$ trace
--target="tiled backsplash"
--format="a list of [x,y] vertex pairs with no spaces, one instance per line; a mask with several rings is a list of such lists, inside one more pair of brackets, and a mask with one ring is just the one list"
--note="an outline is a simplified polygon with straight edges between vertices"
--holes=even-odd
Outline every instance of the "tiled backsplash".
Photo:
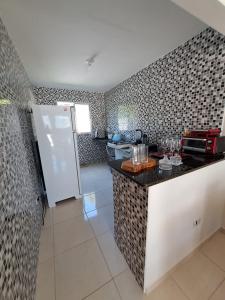
[[31,125],[30,114],[27,112],[28,104],[33,98],[28,78],[15,50],[4,26],[0,18],[0,300],[30,300],[34,299],[38,252],[38,248],[41,223],[41,207],[36,201],[39,194],[39,185],[33,155],[33,138]]
[[[84,91],[80,91],[64,89],[60,89],[39,87],[35,87],[34,92],[37,104],[41,104],[56,105],[57,101],[61,101],[79,103],[85,103],[90,105],[90,109],[92,128],[93,132],[97,128],[101,130],[105,130],[106,126],[105,112],[104,97],[104,93],[93,93]],[[106,159],[105,145],[92,140],[92,134],[78,134],[78,148],[80,163],[82,165],[103,161]]]
[[150,136],[150,141],[154,142],[161,136],[176,135],[181,133],[185,127],[191,129],[196,128],[221,127],[224,109],[225,89],[224,85],[225,81],[225,37],[212,29],[209,28],[204,31],[170,53],[147,67],[123,82],[105,94],[107,126],[112,131],[120,131],[132,137],[135,129],[140,128]]

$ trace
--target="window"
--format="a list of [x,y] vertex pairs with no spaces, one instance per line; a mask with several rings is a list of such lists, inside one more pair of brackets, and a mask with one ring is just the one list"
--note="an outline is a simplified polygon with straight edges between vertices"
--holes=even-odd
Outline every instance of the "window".
[[91,124],[90,115],[89,104],[75,104],[72,102],[57,101],[57,105],[62,106],[75,106],[75,113],[76,125],[76,129],[77,133],[91,133]]
[[89,105],[87,104],[75,104],[75,111],[76,125],[76,129],[77,133],[90,133],[91,131],[91,125],[90,114]]
[[75,103],[71,102],[57,101],[57,105],[60,106],[74,106],[74,104]]

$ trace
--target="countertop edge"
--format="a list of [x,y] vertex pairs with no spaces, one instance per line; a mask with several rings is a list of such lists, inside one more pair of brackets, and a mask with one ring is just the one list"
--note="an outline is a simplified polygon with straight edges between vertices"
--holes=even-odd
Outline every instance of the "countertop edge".
[[[116,171],[133,181],[141,186],[146,188],[162,183],[166,181],[171,180],[176,178],[193,172],[201,169],[221,162],[224,160],[225,160],[225,156],[219,159],[205,164],[206,165],[199,166],[195,168],[188,170],[187,170],[180,174],[175,175],[171,175],[171,177],[167,178],[162,178],[159,180],[155,182],[143,184],[136,180],[131,176],[135,176],[134,174],[124,171],[119,168],[118,168],[115,166],[113,164],[114,161],[110,162],[108,162],[108,164],[112,169]],[[159,171],[159,167],[158,166],[153,168],[156,169],[156,167]],[[168,171],[161,171],[164,172],[170,172]],[[124,160],[118,160],[122,162]]]

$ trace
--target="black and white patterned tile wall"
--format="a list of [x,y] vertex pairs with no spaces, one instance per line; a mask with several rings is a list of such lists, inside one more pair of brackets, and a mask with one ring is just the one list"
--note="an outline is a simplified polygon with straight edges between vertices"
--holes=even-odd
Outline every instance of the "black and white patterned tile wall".
[[106,126],[105,109],[104,98],[104,94],[102,93],[72,90],[40,87],[35,87],[34,92],[37,104],[57,105],[57,102],[67,102],[82,103],[89,104],[90,110],[92,129],[92,134],[78,134],[78,148],[80,163],[81,165],[85,165],[100,162],[106,160],[106,155],[105,144],[97,142],[92,139],[95,128],[105,132]]
[[221,127],[224,110],[225,89],[224,85],[225,81],[225,37],[212,29],[209,28],[204,31],[170,53],[147,67],[123,82],[105,94],[107,126],[111,131],[119,131],[132,138],[134,135],[134,129],[140,128],[148,134],[151,142],[155,142],[159,137],[180,135],[184,128],[194,129],[198,128],[202,129],[212,127]]
[[20,61],[4,26],[0,18],[0,300],[30,300],[34,299],[39,240],[41,225],[41,206],[35,202],[40,193],[39,187],[39,183],[34,160],[33,151],[33,137],[30,116],[27,112],[28,104],[33,98],[30,84],[25,71]]
[[126,261],[140,286],[143,288],[144,282],[145,254],[146,246],[147,217],[148,205],[148,190],[141,186],[114,170],[113,171],[113,183],[114,205],[114,234],[116,242]]

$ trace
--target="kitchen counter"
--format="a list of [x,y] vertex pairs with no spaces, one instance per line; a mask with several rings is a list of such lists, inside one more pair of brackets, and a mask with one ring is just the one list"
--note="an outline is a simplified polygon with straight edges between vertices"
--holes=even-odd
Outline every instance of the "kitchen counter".
[[146,170],[141,173],[134,175],[121,169],[122,160],[108,162],[112,169],[113,181],[114,221],[114,236],[117,244],[136,280],[145,293],[149,293],[165,275],[203,242],[224,225],[225,213],[225,186],[224,182],[225,166],[225,155],[220,155],[211,157],[200,155],[191,155],[185,157],[182,165],[175,167],[170,171],[161,171],[158,166],[152,169]]
[[109,166],[132,180],[138,184],[142,186],[147,187],[160,183],[164,181],[169,180],[201,168],[225,159],[225,155],[224,154],[213,156],[198,155],[190,154],[183,159],[183,164],[179,166],[173,166],[172,170],[168,171],[160,170],[158,166],[154,168],[143,171],[140,173],[135,174],[127,172],[121,169],[121,165],[123,160],[115,160],[109,162]]

